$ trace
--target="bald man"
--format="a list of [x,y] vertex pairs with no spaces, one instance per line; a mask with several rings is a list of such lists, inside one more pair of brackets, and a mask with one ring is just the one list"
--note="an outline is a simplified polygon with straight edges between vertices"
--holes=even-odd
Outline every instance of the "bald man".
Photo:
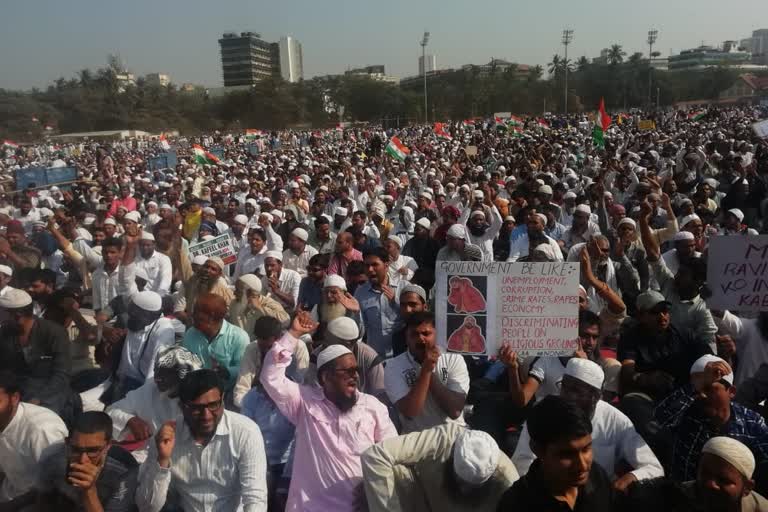
[[230,323],[225,320],[228,306],[223,297],[210,293],[205,293],[198,296],[193,307],[192,320],[193,325],[184,335],[183,346],[200,357],[203,361],[206,368],[217,369],[228,373],[227,390],[232,389],[239,371],[240,363],[246,348],[249,343],[249,336],[244,330]]
[[336,245],[327,271],[328,275],[336,274],[342,276],[346,275],[346,269],[351,261],[363,261],[362,253],[354,248],[354,239],[351,233],[343,232],[338,234],[336,241]]

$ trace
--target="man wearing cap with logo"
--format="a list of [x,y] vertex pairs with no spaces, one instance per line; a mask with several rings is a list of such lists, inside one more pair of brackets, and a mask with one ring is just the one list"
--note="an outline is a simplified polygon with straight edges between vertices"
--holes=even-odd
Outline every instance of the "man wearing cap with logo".
[[298,272],[283,267],[283,254],[276,251],[268,251],[265,255],[264,262],[265,275],[263,279],[263,287],[267,291],[267,295],[274,299],[284,307],[288,311],[293,311],[296,306],[301,282],[301,278]]
[[[585,358],[576,357],[569,360],[565,368],[560,386],[560,397],[578,406],[587,412],[592,423],[592,437],[594,460],[613,478],[616,468],[622,462],[629,464],[634,469],[614,481],[614,489],[625,492],[632,482],[661,477],[665,475],[662,466],[647,444],[637,432],[629,418],[616,408],[601,399],[604,381],[604,373],[598,364]],[[531,449],[528,429],[524,427],[512,459],[520,475],[527,474],[531,464],[537,458]]]
[[363,509],[365,504],[362,467],[360,455],[371,446],[397,435],[386,408],[377,398],[358,391],[359,370],[354,355],[347,347],[336,343],[322,351],[317,358],[317,375],[319,386],[302,386],[287,379],[285,372],[291,361],[295,346],[301,336],[315,330],[317,325],[306,312],[299,312],[293,321],[291,328],[270,350],[264,358],[260,379],[265,390],[288,420],[296,426],[295,455],[286,511],[325,512],[331,511],[351,512]]
[[308,232],[302,228],[295,228],[289,236],[288,243],[288,249],[283,252],[283,267],[286,269],[296,271],[302,278],[306,276],[308,263],[311,257],[318,253],[317,249],[311,246],[307,243],[309,236]]
[[657,406],[654,412],[654,418],[661,427],[671,430],[672,446],[670,466],[670,477],[677,482],[687,482],[696,478],[696,470],[705,443],[717,434],[738,440],[750,448],[759,466],[768,461],[768,426],[759,414],[732,401],[736,391],[733,372],[729,364],[719,357],[706,355],[696,360],[690,369],[690,381],[676,390]]
[[363,471],[367,501],[370,512],[442,511],[447,512],[495,512],[501,496],[519,478],[515,467],[489,434],[478,430],[470,430],[455,422],[386,440],[369,448],[362,456]]
[[173,271],[170,258],[156,250],[155,238],[150,232],[142,232],[140,237],[139,246],[139,257],[135,262],[137,268],[143,269],[148,279],[146,284],[144,290],[149,291],[153,291],[162,296],[169,294],[172,278]]

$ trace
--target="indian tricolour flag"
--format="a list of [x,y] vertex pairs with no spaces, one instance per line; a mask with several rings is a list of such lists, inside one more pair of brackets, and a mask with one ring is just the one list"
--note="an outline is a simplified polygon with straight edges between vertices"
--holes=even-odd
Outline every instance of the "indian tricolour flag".
[[398,137],[393,136],[390,140],[385,149],[386,153],[397,160],[402,162],[410,154],[410,150],[400,141]]
[[545,120],[541,118],[537,119],[537,126],[543,129],[548,130],[550,129],[550,127],[549,123]]
[[700,111],[695,111],[688,114],[687,119],[693,121],[699,121],[702,119],[706,116],[706,112],[702,110],[698,110]]
[[8,140],[4,140],[3,143],[3,147],[13,150],[17,149],[19,147],[18,144],[17,144],[12,141]]
[[170,150],[170,145],[167,140],[164,134],[161,134],[159,138],[159,145],[166,151]]
[[465,120],[461,122],[461,127],[466,130],[474,130],[475,128],[475,124],[473,120]]
[[593,141],[596,146],[603,149],[605,146],[604,135],[611,123],[611,117],[606,113],[603,98],[600,99],[598,112],[595,118],[595,125],[593,129]]
[[195,144],[193,148],[194,159],[196,163],[201,164],[216,164],[220,161],[216,156],[206,151],[199,145]]
[[512,127],[518,126],[521,127],[525,124],[524,123],[522,119],[514,115],[510,117],[510,118],[507,122],[508,125]]
[[245,136],[247,140],[249,140],[254,139],[258,137],[262,137],[264,134],[261,130],[253,129],[246,129],[245,132]]
[[436,136],[440,139],[448,141],[452,141],[452,137],[445,129],[445,125],[442,123],[434,123],[434,132]]

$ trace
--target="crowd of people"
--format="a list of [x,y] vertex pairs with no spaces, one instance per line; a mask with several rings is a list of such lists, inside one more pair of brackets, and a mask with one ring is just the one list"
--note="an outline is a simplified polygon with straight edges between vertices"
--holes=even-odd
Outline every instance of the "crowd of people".
[[[136,511],[574,511],[644,510],[768,511],[768,434],[763,401],[768,397],[768,312],[717,311],[707,306],[707,260],[710,239],[768,233],[768,141],[757,139],[751,125],[768,114],[756,106],[704,110],[694,117],[675,111],[618,116],[600,141],[595,139],[587,116],[552,117],[547,125],[533,118],[513,126],[490,120],[390,129],[370,126],[312,132],[285,131],[273,133],[69,143],[44,142],[2,148],[0,214],[0,511],[33,510]],[[437,340],[435,269],[440,261],[576,262],[580,268],[577,350],[564,357],[519,357],[507,343],[495,354],[469,356],[472,339],[446,344]],[[78,180],[49,187],[35,183],[16,191],[11,178],[19,168],[76,167]],[[198,250],[208,242],[227,238],[232,256]],[[171,146],[178,164],[160,169],[153,162]],[[638,121],[650,118],[656,128],[641,131]]]

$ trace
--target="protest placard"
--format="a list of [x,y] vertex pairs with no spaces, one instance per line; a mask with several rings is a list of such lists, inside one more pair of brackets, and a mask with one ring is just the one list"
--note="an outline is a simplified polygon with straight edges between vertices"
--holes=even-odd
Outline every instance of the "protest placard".
[[751,236],[743,235],[713,237],[710,241],[708,251],[707,283],[711,294],[707,299],[707,305],[713,309],[737,311],[768,311],[768,235]]
[[753,130],[757,136],[764,139],[768,139],[768,118],[767,120],[763,120],[753,124]]
[[503,343],[508,343],[519,356],[565,356],[573,354],[577,346],[578,330],[578,304],[579,264],[567,262],[540,263],[468,262],[439,262],[436,274],[436,311],[438,344],[449,351],[477,355],[495,355]]
[[189,250],[191,258],[201,255],[208,258],[218,256],[224,261],[225,265],[229,265],[233,263],[237,260],[237,253],[231,233],[227,232],[209,240],[190,245]]
[[657,127],[654,120],[640,120],[638,123],[638,128],[643,131],[653,130]]
[[477,146],[472,145],[474,146],[467,146],[464,148],[467,155],[468,156],[475,156],[478,154],[478,150]]

